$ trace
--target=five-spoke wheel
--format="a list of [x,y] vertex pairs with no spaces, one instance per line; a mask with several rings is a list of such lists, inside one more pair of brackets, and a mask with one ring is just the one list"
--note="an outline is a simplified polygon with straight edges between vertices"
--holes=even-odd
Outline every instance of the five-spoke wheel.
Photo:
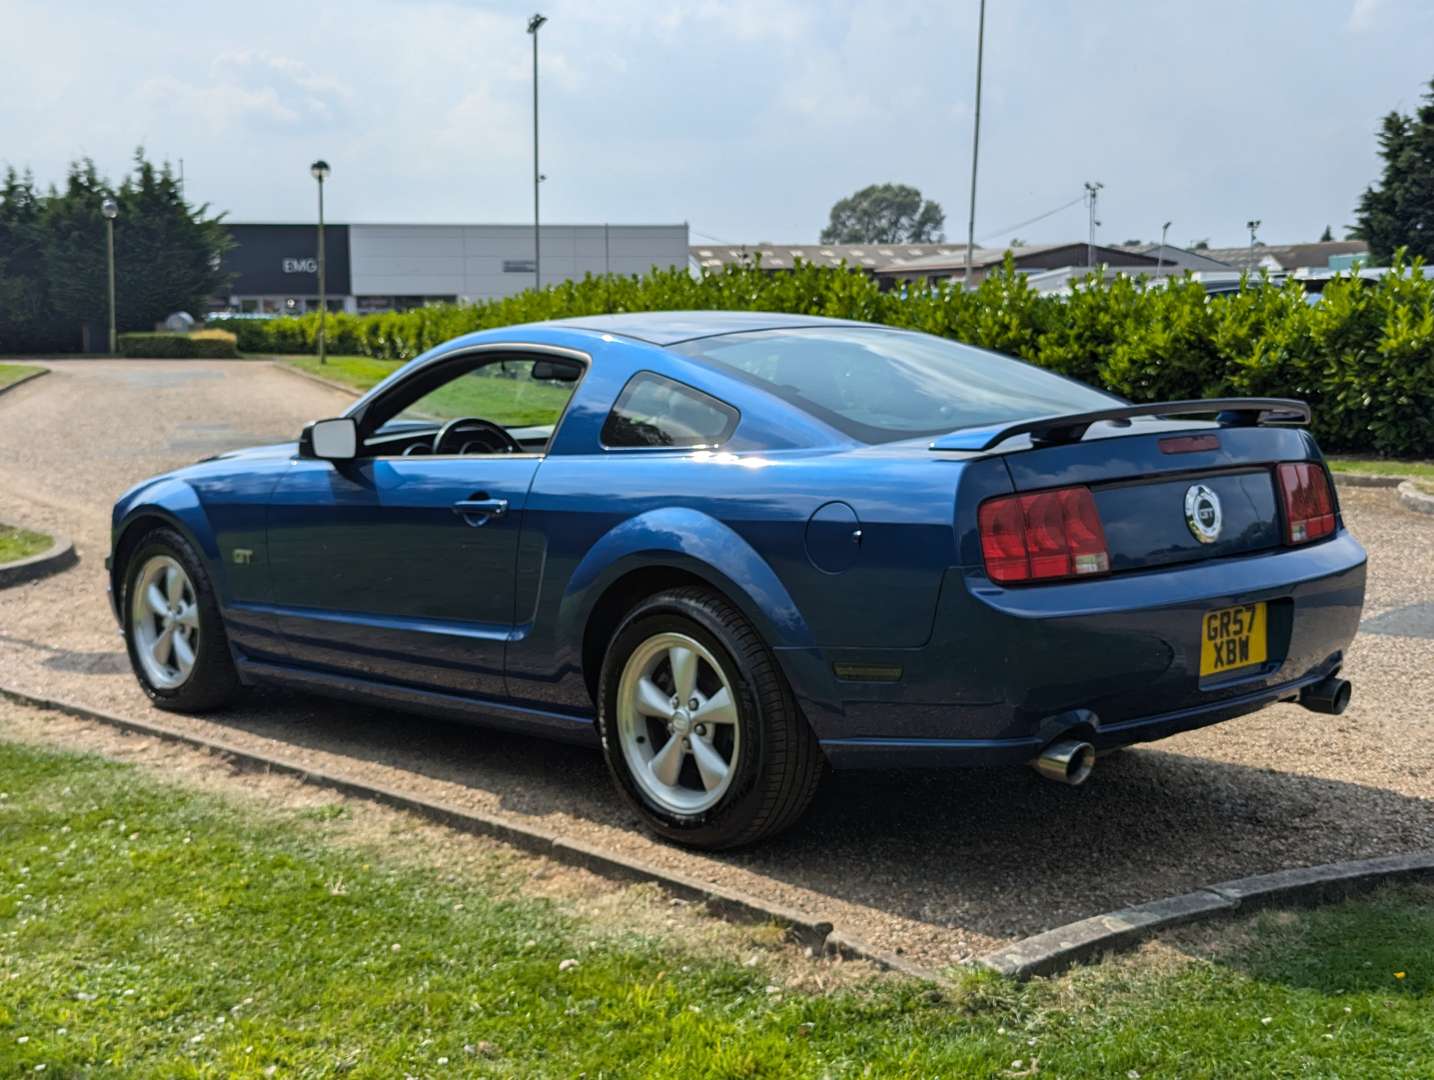
[[728,678],[714,655],[694,638],[681,633],[665,632],[650,636],[626,659],[618,690],[617,732],[635,782],[657,803],[677,813],[697,813],[716,804],[729,787],[742,745],[737,709]]
[[182,711],[206,711],[226,704],[238,691],[239,681],[216,600],[202,559],[180,532],[160,526],[142,535],[134,545],[121,549],[120,597],[127,647],[139,683],[156,706]]
[[197,600],[193,584],[183,568],[171,555],[154,555],[140,569],[131,593],[131,625],[137,654],[147,676],[156,687],[169,689],[180,685],[189,677],[195,662],[199,645],[199,622]]
[[618,627],[605,656],[599,688],[599,727],[610,770],[620,789],[653,830],[664,837],[700,848],[723,849],[750,843],[788,827],[810,803],[823,769],[823,755],[769,648],[748,620],[719,593],[690,585],[661,592],[637,602]]

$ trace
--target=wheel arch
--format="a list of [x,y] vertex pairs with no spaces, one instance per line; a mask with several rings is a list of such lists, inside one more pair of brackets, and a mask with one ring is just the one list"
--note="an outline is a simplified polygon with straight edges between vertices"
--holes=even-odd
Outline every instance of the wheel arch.
[[806,621],[771,566],[734,530],[707,514],[684,508],[671,508],[641,514],[616,526],[593,546],[573,574],[561,606],[560,624],[566,624],[562,635],[577,645],[585,683],[596,702],[597,682],[608,642],[623,616],[643,598],[676,586],[700,585],[718,592],[751,622],[769,647],[810,647],[813,639]]
[[125,571],[130,554],[147,535],[159,528],[171,528],[182,536],[204,560],[217,590],[223,587],[222,575],[217,573],[218,549],[212,528],[196,493],[186,484],[173,481],[145,491],[145,501],[124,507],[114,527],[109,564],[110,585],[116,606],[121,602]]

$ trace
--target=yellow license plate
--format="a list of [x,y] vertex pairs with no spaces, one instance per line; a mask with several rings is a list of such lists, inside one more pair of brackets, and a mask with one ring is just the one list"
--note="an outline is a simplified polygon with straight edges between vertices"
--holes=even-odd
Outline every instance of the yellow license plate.
[[1207,612],[1203,619],[1200,674],[1202,678],[1264,663],[1267,659],[1266,602],[1258,602]]

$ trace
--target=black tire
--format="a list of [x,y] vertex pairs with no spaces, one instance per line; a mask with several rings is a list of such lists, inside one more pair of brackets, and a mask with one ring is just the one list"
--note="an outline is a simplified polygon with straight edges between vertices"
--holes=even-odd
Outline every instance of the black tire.
[[[145,535],[127,558],[123,571],[123,590],[120,601],[126,645],[132,668],[141,687],[154,705],[170,711],[197,713],[218,709],[232,702],[238,695],[241,687],[214,591],[202,560],[183,536],[170,528],[159,528]],[[156,556],[168,556],[180,564],[192,584],[199,621],[198,644],[195,650],[193,666],[184,680],[176,686],[159,686],[149,677],[137,651],[134,605],[130,602],[141,570]]]
[[[824,756],[769,648],[742,614],[721,595],[700,587],[683,587],[653,595],[632,608],[619,627],[605,656],[599,687],[598,724],[607,763],[616,785],[655,834],[680,844],[707,850],[724,850],[750,844],[783,831],[799,819],[813,799],[825,768]],[[653,801],[634,779],[616,731],[618,687],[624,667],[637,648],[655,634],[675,631],[695,639],[720,661],[736,701],[742,748],[728,789],[717,804],[695,814],[680,814]]]

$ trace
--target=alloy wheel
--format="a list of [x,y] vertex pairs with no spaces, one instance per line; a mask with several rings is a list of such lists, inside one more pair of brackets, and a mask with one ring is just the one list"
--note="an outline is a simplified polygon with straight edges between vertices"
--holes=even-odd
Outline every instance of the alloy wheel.
[[147,561],[136,578],[130,599],[131,629],[135,653],[152,685],[162,689],[172,689],[184,683],[192,672],[198,652],[200,630],[197,597],[193,583],[181,564],[170,555],[156,555]]
[[623,668],[617,692],[617,735],[630,773],[645,795],[663,809],[682,814],[698,814],[717,804],[728,789],[736,770],[741,743],[737,704],[729,678],[712,652],[692,637],[677,632],[662,632],[645,639],[632,653]]

